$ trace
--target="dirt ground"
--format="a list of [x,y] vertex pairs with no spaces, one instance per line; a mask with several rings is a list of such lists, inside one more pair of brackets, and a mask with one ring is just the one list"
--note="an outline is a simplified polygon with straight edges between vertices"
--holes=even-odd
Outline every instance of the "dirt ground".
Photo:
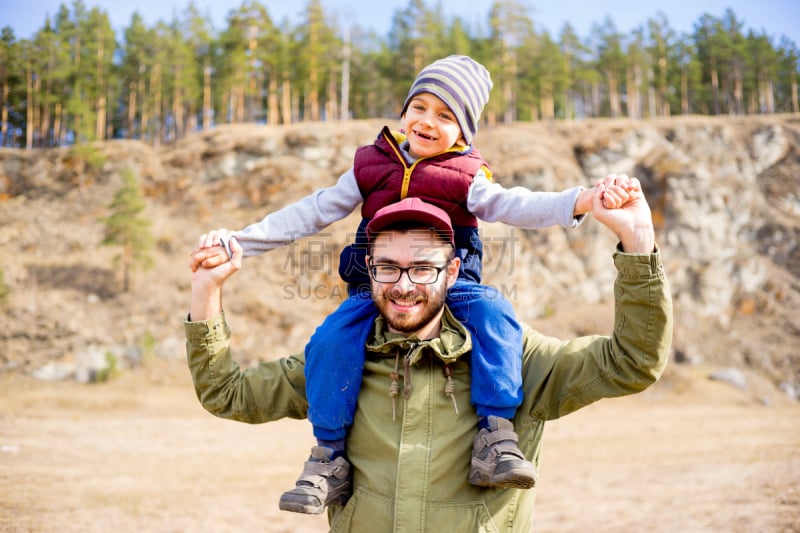
[[[314,532],[327,530],[325,518],[278,511],[279,494],[292,485],[312,442],[306,421],[283,421],[258,427],[214,418],[199,407],[186,370],[179,362],[157,361],[105,384],[48,383],[8,374],[0,376],[0,532]],[[637,396],[601,402],[547,425],[535,515],[535,532],[800,532],[800,407],[771,392],[742,391],[704,378],[707,369],[672,366],[660,384]]]

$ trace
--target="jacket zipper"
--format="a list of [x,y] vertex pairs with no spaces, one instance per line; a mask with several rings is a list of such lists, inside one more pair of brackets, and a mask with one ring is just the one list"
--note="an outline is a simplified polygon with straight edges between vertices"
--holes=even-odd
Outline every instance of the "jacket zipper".
[[400,199],[402,200],[406,198],[408,194],[408,190],[410,186],[411,176],[415,168],[419,162],[429,158],[435,157],[451,150],[449,150],[428,156],[418,158],[418,159],[408,167],[407,163],[400,150],[395,139],[384,131],[383,135],[394,152],[397,158],[403,166],[404,170],[404,174],[401,188]]

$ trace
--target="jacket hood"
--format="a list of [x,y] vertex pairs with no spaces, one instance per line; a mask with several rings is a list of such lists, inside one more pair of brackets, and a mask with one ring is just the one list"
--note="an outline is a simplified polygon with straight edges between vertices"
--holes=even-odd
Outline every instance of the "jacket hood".
[[442,325],[439,337],[428,340],[421,340],[416,335],[408,336],[390,332],[383,317],[379,316],[376,318],[374,332],[368,341],[366,348],[368,352],[384,354],[388,356],[395,356],[399,350],[408,354],[408,363],[413,365],[421,358],[424,350],[429,349],[433,356],[437,357],[445,364],[451,364],[464,354],[470,352],[472,348],[471,334],[452,314],[445,304],[442,320]]

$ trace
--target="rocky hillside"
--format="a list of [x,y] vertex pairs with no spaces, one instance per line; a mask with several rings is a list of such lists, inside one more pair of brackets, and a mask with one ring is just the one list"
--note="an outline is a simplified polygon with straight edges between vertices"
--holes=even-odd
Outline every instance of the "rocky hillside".
[[[46,379],[88,379],[112,359],[122,368],[134,367],[148,357],[183,359],[182,321],[189,299],[188,253],[200,233],[215,227],[239,228],[316,189],[331,185],[350,164],[356,146],[372,141],[383,122],[367,121],[342,124],[304,124],[288,127],[224,126],[158,149],[133,141],[114,141],[95,146],[107,159],[101,169],[86,169],[66,148],[42,151],[0,150],[0,241],[5,257],[0,264],[9,293],[0,307],[0,370],[30,373]],[[676,311],[674,358],[678,364],[706,363],[759,373],[794,398],[800,391],[800,116],[781,116],[760,118],[680,118],[656,121],[596,121],[524,124],[483,128],[475,140],[501,183],[551,191],[589,183],[610,172],[639,176],[653,205],[658,238],[671,279]],[[612,237],[591,218],[576,230],[517,231],[496,223],[482,226],[487,249],[485,279],[513,300],[520,317],[545,332],[560,335],[605,333],[611,323]],[[336,276],[339,249],[350,239],[359,219],[357,212],[320,234],[246,262],[242,272],[228,285],[225,302],[241,360],[252,361],[301,350],[314,327],[340,302],[343,288]],[[139,176],[156,240],[154,269],[135,273],[133,287],[124,293],[113,259],[119,250],[101,246],[103,217],[127,166]]]

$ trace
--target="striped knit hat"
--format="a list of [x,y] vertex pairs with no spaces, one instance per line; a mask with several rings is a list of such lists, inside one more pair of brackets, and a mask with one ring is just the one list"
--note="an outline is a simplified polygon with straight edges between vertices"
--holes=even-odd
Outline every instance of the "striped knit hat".
[[443,101],[455,115],[466,143],[471,144],[478,127],[482,110],[489,99],[489,95],[493,84],[489,73],[486,68],[469,57],[461,55],[452,55],[436,61],[422,69],[413,83],[405,100],[401,116],[405,114],[410,101],[415,95],[425,92],[433,94]]

